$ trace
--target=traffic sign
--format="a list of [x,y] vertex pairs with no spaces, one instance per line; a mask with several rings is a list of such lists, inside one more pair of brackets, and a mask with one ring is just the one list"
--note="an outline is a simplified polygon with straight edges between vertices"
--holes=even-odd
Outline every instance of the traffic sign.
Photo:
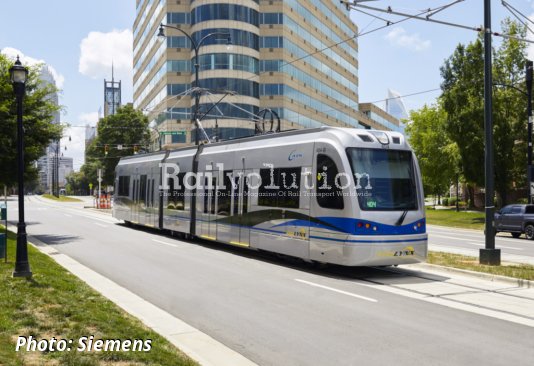
[[186,135],[186,131],[160,131],[160,135]]
[[533,196],[534,194],[534,182],[531,182],[530,185],[530,195]]

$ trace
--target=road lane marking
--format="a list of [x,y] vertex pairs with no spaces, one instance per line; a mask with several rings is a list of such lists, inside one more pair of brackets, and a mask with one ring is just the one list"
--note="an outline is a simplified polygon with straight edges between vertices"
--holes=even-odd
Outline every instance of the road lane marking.
[[96,222],[95,225],[105,228],[109,227],[106,225],[104,225],[100,223]]
[[458,238],[453,236],[447,235],[443,235],[439,234],[429,233],[429,239],[430,239],[435,236],[449,239],[453,240],[468,241],[472,241],[475,239],[471,238],[470,239],[464,238]]
[[499,249],[497,248],[509,249],[522,251],[524,249],[520,248],[512,247],[504,246],[496,244],[496,248]]
[[467,243],[470,244],[478,246],[483,246],[486,244],[480,243],[471,242]]
[[74,217],[72,215],[64,213],[63,215],[67,217]]
[[174,247],[179,247],[175,244],[169,243],[155,239],[152,239],[153,242],[154,240],[154,242],[169,246]]
[[349,292],[322,285],[307,281],[299,279],[295,279],[295,281],[306,284],[311,286],[318,287],[324,289],[342,294],[353,297],[371,302],[378,302],[378,300]]

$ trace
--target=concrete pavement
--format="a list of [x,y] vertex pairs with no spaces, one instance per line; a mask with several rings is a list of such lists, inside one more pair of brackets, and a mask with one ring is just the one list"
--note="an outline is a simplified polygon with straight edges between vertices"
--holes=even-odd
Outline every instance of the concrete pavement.
[[435,272],[412,267],[392,269],[331,267],[320,271],[304,264],[282,261],[272,256],[212,243],[180,241],[151,231],[129,229],[118,224],[107,215],[84,211],[77,207],[30,198],[28,208],[29,233],[168,313],[178,317],[254,362],[264,365],[318,365],[333,364],[398,365],[431,364],[444,365],[501,364],[530,365],[534,359],[534,294],[532,289],[455,274]]

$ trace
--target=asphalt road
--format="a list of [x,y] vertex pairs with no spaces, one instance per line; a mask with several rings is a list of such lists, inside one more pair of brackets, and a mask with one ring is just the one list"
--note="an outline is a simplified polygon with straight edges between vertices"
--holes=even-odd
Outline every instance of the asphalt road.
[[[178,317],[261,365],[515,365],[534,365],[534,327],[435,303],[431,301],[455,301],[462,306],[467,306],[469,296],[492,296],[496,293],[465,286],[445,283],[447,279],[434,276],[416,276],[403,269],[386,270],[374,268],[354,269],[331,267],[322,270],[269,255],[212,243],[181,241],[153,231],[132,229],[116,223],[111,217],[79,208],[80,204],[58,204],[35,197],[28,197],[26,214],[29,234],[50,245],[170,313]],[[9,201],[10,219],[16,219],[16,201]],[[448,293],[437,297],[433,292],[437,286],[446,286]],[[534,299],[515,297],[534,309]],[[410,288],[417,288],[416,298],[408,296]],[[532,323],[534,316],[523,316],[524,320]],[[501,296],[507,299],[515,296],[508,293]]]
[[[429,241],[429,246],[430,250],[443,251],[478,256],[479,248],[484,248],[485,244],[483,231],[470,230],[428,225]],[[534,241],[528,240],[522,235],[519,239],[512,238],[511,234],[505,233],[499,233],[495,238],[495,247],[501,249],[501,256],[503,261],[517,262],[530,264],[534,265]]]

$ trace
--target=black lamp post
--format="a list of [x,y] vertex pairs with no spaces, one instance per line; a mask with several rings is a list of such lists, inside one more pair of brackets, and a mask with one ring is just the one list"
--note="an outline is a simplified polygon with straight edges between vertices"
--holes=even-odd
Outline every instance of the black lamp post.
[[19,221],[17,225],[17,241],[15,269],[13,273],[13,277],[25,277],[30,278],[32,275],[28,259],[26,226],[24,216],[24,134],[22,117],[23,113],[23,99],[25,92],[25,87],[28,75],[28,69],[22,66],[18,56],[16,62],[9,70],[12,84],[16,96],[17,108],[17,134],[18,142],[17,146],[18,154],[18,193]]
[[493,132],[492,109],[492,71],[491,20],[491,0],[484,0],[484,115],[485,137],[485,247],[479,250],[479,260],[480,264],[493,265],[500,265],[501,259],[500,249],[495,249],[494,204],[494,185]]
[[[190,35],[180,28],[168,25],[161,23],[159,30],[157,37],[163,40],[167,37],[166,36],[163,28],[171,28],[177,30],[186,36],[189,40],[191,44],[191,48],[195,54],[194,58],[195,74],[195,84],[193,89],[195,97],[195,104],[194,109],[191,120],[192,124],[196,126],[196,121],[198,117],[200,97],[199,82],[199,49],[205,40],[213,36],[218,36],[227,37],[227,45],[231,46],[231,40],[229,32],[214,32],[210,33],[205,36],[197,43]],[[195,134],[195,145],[199,145],[198,127],[196,127]]]

